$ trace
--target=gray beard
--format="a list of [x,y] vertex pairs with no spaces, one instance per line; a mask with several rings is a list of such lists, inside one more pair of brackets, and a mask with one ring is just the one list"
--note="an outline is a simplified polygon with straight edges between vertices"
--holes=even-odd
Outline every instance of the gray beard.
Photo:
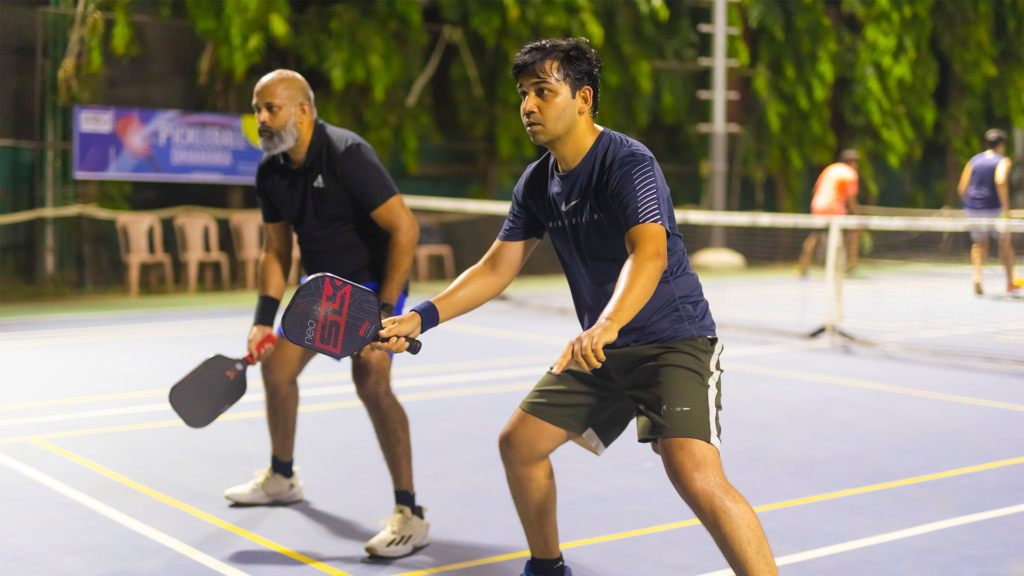
[[272,135],[265,137],[260,137],[259,143],[261,148],[265,154],[272,155],[278,154],[287,151],[297,142],[298,136],[298,132],[296,122],[293,116],[282,130],[272,130]]

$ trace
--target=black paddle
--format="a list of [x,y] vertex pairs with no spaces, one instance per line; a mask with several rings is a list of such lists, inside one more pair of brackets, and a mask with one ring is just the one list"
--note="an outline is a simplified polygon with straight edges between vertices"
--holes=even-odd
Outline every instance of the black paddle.
[[[203,428],[211,423],[241,398],[246,392],[246,368],[256,362],[248,353],[243,359],[228,358],[222,355],[215,355],[206,360],[172,387],[169,394],[169,401],[175,411],[188,426],[195,428]],[[276,342],[276,337],[272,333],[259,343],[257,349],[261,351],[265,347]]]
[[[308,277],[296,290],[282,316],[282,328],[287,339],[297,345],[338,359],[350,356],[374,341],[382,341],[377,333],[382,329],[379,298],[372,290],[328,273],[320,273]],[[409,344],[407,352],[417,354],[421,347],[421,342],[412,338],[405,338]]]

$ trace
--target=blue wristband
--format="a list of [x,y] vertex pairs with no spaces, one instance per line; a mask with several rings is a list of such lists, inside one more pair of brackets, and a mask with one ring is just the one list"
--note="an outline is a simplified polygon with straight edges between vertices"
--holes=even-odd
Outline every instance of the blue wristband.
[[413,307],[411,311],[420,315],[421,319],[421,327],[420,332],[423,333],[439,324],[439,313],[436,307],[429,299]]

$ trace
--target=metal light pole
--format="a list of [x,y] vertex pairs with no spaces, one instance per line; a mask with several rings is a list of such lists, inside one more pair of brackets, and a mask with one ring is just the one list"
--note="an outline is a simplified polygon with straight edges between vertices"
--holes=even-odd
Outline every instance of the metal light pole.
[[[711,161],[712,175],[712,209],[717,211],[726,210],[726,184],[728,171],[727,148],[726,106],[727,74],[726,62],[727,54],[726,34],[727,18],[727,0],[714,0],[713,9],[713,50],[712,89],[713,93],[712,106]],[[724,246],[724,230],[720,227],[713,227],[710,245],[715,248]]]

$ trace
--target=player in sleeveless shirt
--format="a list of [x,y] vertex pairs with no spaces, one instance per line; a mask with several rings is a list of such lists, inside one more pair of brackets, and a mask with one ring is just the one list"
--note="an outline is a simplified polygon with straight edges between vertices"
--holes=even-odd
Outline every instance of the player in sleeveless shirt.
[[[965,215],[970,218],[992,218],[1009,217],[1009,176],[1011,169],[1011,160],[1005,156],[1005,131],[992,129],[985,133],[986,151],[976,155],[966,164],[959,183],[958,190],[964,203]],[[1024,283],[1013,275],[1014,256],[1010,233],[1000,234],[991,226],[972,227],[970,234],[972,241],[971,258],[974,269],[973,280],[975,294],[983,295],[982,266],[988,256],[990,236],[997,238],[999,257],[1005,269],[1007,281],[1007,292],[1016,292]]]

